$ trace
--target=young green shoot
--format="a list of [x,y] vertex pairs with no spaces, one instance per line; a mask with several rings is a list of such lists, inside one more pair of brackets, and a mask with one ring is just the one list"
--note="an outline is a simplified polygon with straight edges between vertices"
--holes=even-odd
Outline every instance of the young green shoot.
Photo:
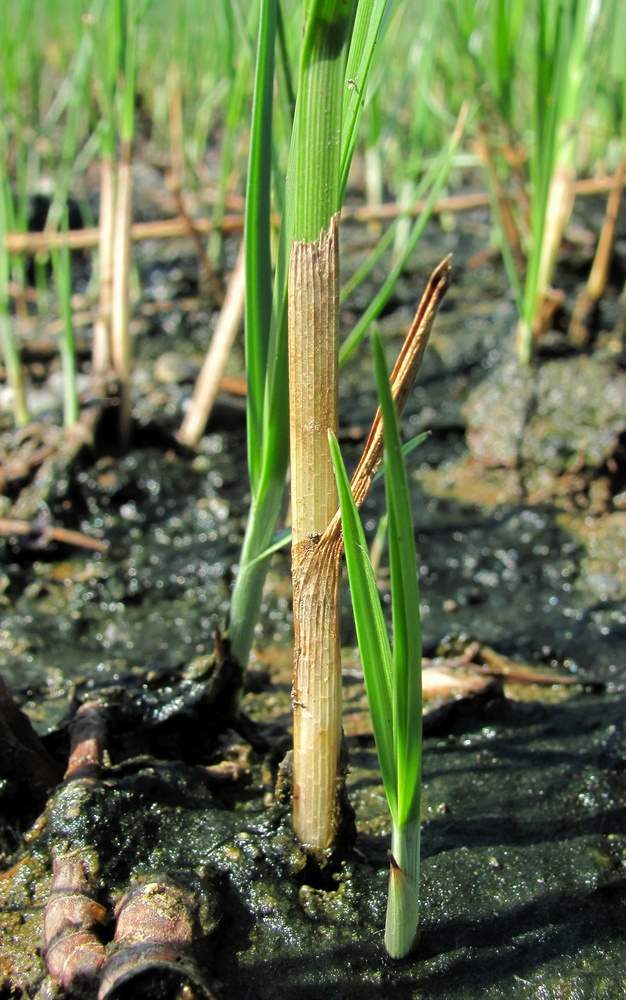
[[409,492],[396,411],[380,336],[375,333],[372,339],[378,391],[383,420],[392,613],[392,641],[390,645],[374,572],[367,551],[365,536],[336,438],[330,434],[331,451],[339,491],[344,544],[353,610],[381,773],[392,821],[389,892],[384,945],[393,958],[405,957],[415,945],[419,929],[420,817],[422,756],[422,718],[421,631],[417,569]]

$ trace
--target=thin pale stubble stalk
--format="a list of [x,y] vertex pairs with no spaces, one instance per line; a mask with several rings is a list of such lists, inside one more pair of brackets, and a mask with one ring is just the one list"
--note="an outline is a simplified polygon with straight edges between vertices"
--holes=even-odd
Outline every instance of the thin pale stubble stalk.
[[338,499],[328,441],[328,429],[337,430],[337,403],[339,292],[338,216],[332,217],[330,227],[315,241],[295,241],[290,258],[288,312],[291,466],[292,488],[292,572],[295,644],[294,653],[294,829],[301,842],[315,850],[323,850],[335,840],[338,820],[338,779],[342,736],[339,620],[339,587],[340,569],[338,559],[317,557],[317,543],[337,510]]
[[114,258],[112,310],[112,357],[114,369],[120,384],[120,416],[119,423],[120,441],[123,448],[127,447],[130,438],[131,420],[130,377],[131,351],[129,324],[129,280],[131,239],[130,230],[132,199],[132,185],[130,143],[123,140],[117,175],[117,193],[114,228]]
[[93,347],[93,372],[102,373],[108,371],[111,366],[111,345],[112,299],[114,246],[115,190],[115,166],[113,157],[107,154],[101,160],[100,194],[99,247],[98,261],[99,265],[99,296],[98,315],[94,324]]
[[565,228],[571,216],[574,200],[574,191],[575,171],[572,158],[571,162],[557,164],[550,185],[539,267],[536,301],[535,326],[534,334],[537,338],[542,332],[541,312],[547,298]]
[[240,326],[244,307],[245,275],[245,264],[244,249],[242,245],[213,337],[194,390],[191,406],[181,426],[178,437],[181,442],[191,447],[197,447],[208,421],[219,390],[220,384],[235,338]]
[[623,156],[615,175],[613,187],[609,193],[606,212],[592,267],[586,284],[579,295],[572,316],[568,332],[568,338],[573,345],[579,348],[587,347],[590,337],[589,322],[593,312],[606,287],[613,246],[616,225],[626,173],[626,156]]

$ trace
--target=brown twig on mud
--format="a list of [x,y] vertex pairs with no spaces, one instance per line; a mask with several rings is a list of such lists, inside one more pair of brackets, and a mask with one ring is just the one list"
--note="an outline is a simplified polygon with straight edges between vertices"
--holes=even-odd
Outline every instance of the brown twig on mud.
[[[57,483],[70,475],[71,471],[83,451],[92,447],[97,424],[102,411],[102,405],[84,407],[80,414],[79,422],[70,428],[58,432],[56,440],[48,442],[50,449],[46,452],[32,481],[22,489],[8,515],[9,520],[20,522],[33,522],[39,527],[38,519]],[[115,387],[99,379],[93,387],[93,395],[99,401],[107,402],[112,396]],[[78,544],[78,532],[73,540],[66,538],[69,544]]]
[[35,540],[37,547],[44,547],[50,542],[54,541],[72,546],[85,548],[104,553],[109,547],[106,541],[94,538],[78,531],[53,526],[46,523],[39,517],[32,521],[28,521],[6,518],[0,518],[0,536],[14,536],[27,537]]
[[204,766],[204,779],[207,786],[217,788],[227,785],[231,785],[235,783],[248,781],[250,777],[250,770],[234,761],[223,760],[216,764]]
[[34,444],[34,451],[32,442],[28,442],[8,458],[3,458],[0,468],[0,494],[6,492],[14,484],[30,478],[34,470],[48,458],[55,453],[56,448],[48,443],[38,447]]
[[529,666],[517,663],[487,646],[481,645],[478,652],[478,656],[482,663],[472,664],[473,668],[478,670],[483,675],[501,679],[505,682],[520,684],[534,684],[542,686],[582,686],[599,690],[604,687],[604,683],[592,678],[569,677],[538,671]]
[[[10,253],[21,254],[36,254],[40,252],[62,247],[65,237],[70,250],[96,248],[99,244],[99,228],[89,228],[81,230],[71,230],[67,234],[49,233],[14,232],[6,235]],[[187,235],[186,225],[181,218],[177,218],[135,223],[131,226],[130,233],[131,242],[135,243],[151,239],[176,239]],[[225,233],[242,232],[244,221],[243,214],[225,215],[220,222],[220,230]],[[213,232],[215,228],[213,220],[205,218],[194,218],[194,226],[199,233],[206,234]]]
[[517,663],[488,646],[474,640],[459,656],[438,656],[432,659],[423,658],[424,667],[452,671],[459,668],[466,668],[482,677],[488,677],[519,685],[560,686],[584,686],[598,690],[603,687],[603,683],[595,679],[564,676],[537,670],[529,665]]

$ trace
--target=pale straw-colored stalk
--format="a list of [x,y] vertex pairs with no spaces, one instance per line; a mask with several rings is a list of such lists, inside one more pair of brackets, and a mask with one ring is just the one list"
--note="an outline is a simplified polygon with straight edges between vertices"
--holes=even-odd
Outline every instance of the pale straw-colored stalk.
[[129,323],[129,277],[131,261],[130,227],[132,212],[131,146],[129,141],[123,141],[117,168],[117,192],[114,223],[112,296],[111,313],[111,345],[113,368],[119,383],[120,400],[119,417],[119,433],[120,443],[123,448],[128,446],[131,429],[131,389],[130,382],[132,353]]
[[293,244],[289,276],[289,361],[292,519],[292,571],[294,626],[294,828],[301,842],[319,850],[333,843],[337,821],[337,783],[342,737],[339,614],[339,564],[318,559],[315,546],[337,509],[337,493],[327,439],[328,431],[337,429],[338,403],[337,391],[339,262],[337,217],[333,217],[329,228],[314,242],[298,241]]
[[181,442],[192,447],[197,446],[208,421],[219,390],[221,380],[237,334],[241,324],[244,306],[245,276],[245,261],[244,248],[242,244],[213,336],[200,373],[196,382],[190,408],[181,426],[178,436]]
[[115,166],[113,156],[107,153],[102,156],[100,166],[100,196],[98,270],[99,283],[98,312],[94,323],[93,346],[93,371],[100,374],[109,371],[112,363],[111,341],[114,259],[114,251],[115,191]]

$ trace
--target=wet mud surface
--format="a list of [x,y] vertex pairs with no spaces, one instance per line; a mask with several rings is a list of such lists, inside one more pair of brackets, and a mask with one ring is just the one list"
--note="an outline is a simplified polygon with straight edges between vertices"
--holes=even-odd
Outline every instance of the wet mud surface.
[[[43,959],[45,916],[61,865],[60,891],[86,898],[92,936],[111,962],[87,980],[67,979],[69,996],[204,996],[274,1000],[283,997],[515,998],[620,998],[626,989],[625,641],[626,635],[626,381],[615,325],[618,299],[608,297],[590,354],[568,352],[558,328],[535,368],[521,373],[513,359],[514,311],[498,266],[465,267],[488,237],[488,217],[476,212],[423,251],[414,273],[405,274],[380,328],[393,360],[431,265],[451,250],[458,270],[402,423],[406,437],[428,428],[432,436],[410,456],[426,656],[461,651],[474,641],[527,671],[576,682],[568,687],[483,678],[474,692],[431,684],[426,702],[423,806],[422,941],[415,959],[392,964],[383,952],[389,823],[367,715],[346,591],[343,618],[345,725],[350,758],[349,795],[356,814],[357,842],[324,873],[315,871],[290,836],[288,805],[275,802],[277,766],[289,746],[291,618],[288,552],[273,557],[244,704],[245,724],[227,716],[211,662],[216,628],[224,623],[246,516],[245,438],[241,410],[225,400],[195,455],[184,454],[167,435],[175,431],[192,385],[187,374],[161,381],[155,363],[167,351],[197,358],[208,318],[201,313],[151,321],[138,343],[137,446],[125,457],[96,456],[56,485],[49,498],[50,519],[107,543],[103,553],[7,538],[1,568],[0,673],[61,772],[44,800],[29,791],[28,775],[2,782],[0,996],[49,997],[53,992]],[[354,465],[376,405],[369,350],[365,345],[343,373],[341,412],[345,454]],[[68,724],[81,704],[96,705],[107,728],[105,753],[90,777],[62,778],[69,752]],[[147,269],[148,298],[188,294],[187,266]],[[380,485],[364,505],[365,526],[372,536],[384,502]],[[155,924],[172,946],[165,959],[142,929]],[[347,231],[348,268],[359,264],[357,236]],[[231,781],[221,782],[212,769],[225,763],[233,766]],[[346,331],[359,307],[358,296],[343,312]],[[176,336],[182,322],[191,333],[183,350]]]

